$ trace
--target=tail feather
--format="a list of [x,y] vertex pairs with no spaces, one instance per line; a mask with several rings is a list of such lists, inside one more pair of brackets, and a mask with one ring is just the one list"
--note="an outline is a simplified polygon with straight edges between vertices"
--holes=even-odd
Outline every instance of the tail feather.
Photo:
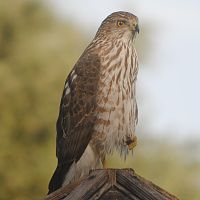
[[66,165],[57,166],[57,167],[49,183],[48,190],[49,188],[48,194],[49,194],[60,188],[62,185],[66,175],[71,165],[71,164],[68,165],[64,164]]

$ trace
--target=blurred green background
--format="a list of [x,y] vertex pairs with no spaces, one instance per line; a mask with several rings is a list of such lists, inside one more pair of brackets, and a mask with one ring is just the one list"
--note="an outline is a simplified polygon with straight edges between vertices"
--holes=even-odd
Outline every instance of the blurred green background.
[[[4,1],[0,0],[0,85],[1,89],[0,104],[0,186],[0,199],[4,200],[11,199],[15,200],[36,199],[42,199],[47,192],[47,188],[49,180],[56,166],[55,147],[55,123],[57,118],[60,99],[65,79],[69,71],[84,49],[89,39],[83,31],[78,28],[75,24],[58,19],[49,7],[41,1],[25,0],[12,1],[8,0]],[[137,173],[155,183],[184,200],[200,200],[200,161],[198,155],[200,143],[198,140],[194,140],[187,138],[180,143],[175,143],[167,137],[157,137],[149,135],[144,126],[138,130],[139,144],[135,151],[133,156],[129,156],[125,163],[115,154],[107,165],[111,167],[133,167]],[[139,47],[144,48],[144,44],[139,44]]]

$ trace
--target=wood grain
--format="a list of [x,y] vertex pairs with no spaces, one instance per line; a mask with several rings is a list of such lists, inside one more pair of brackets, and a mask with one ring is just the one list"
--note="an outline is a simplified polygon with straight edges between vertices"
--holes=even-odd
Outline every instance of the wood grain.
[[107,200],[105,199],[114,200],[173,200],[179,200],[178,198],[163,189],[151,182],[138,175],[131,169],[98,169],[96,170],[92,170],[88,176],[82,179],[75,183],[67,185],[60,189],[47,196],[44,200]]

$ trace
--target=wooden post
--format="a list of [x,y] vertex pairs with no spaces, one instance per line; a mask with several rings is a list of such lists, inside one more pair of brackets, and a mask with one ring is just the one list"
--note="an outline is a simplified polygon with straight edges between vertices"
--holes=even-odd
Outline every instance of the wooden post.
[[59,189],[46,197],[45,200],[89,200],[87,199],[96,200],[107,200],[105,199],[114,200],[178,200],[178,198],[164,190],[158,186],[136,174],[132,169],[101,169],[97,170],[91,170],[88,176],[82,179],[77,182],[67,185]]

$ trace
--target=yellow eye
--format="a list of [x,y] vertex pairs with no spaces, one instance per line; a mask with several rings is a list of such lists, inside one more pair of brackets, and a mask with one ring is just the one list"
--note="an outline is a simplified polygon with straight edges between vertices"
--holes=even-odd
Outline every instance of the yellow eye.
[[117,21],[117,26],[119,27],[125,24],[124,21]]

